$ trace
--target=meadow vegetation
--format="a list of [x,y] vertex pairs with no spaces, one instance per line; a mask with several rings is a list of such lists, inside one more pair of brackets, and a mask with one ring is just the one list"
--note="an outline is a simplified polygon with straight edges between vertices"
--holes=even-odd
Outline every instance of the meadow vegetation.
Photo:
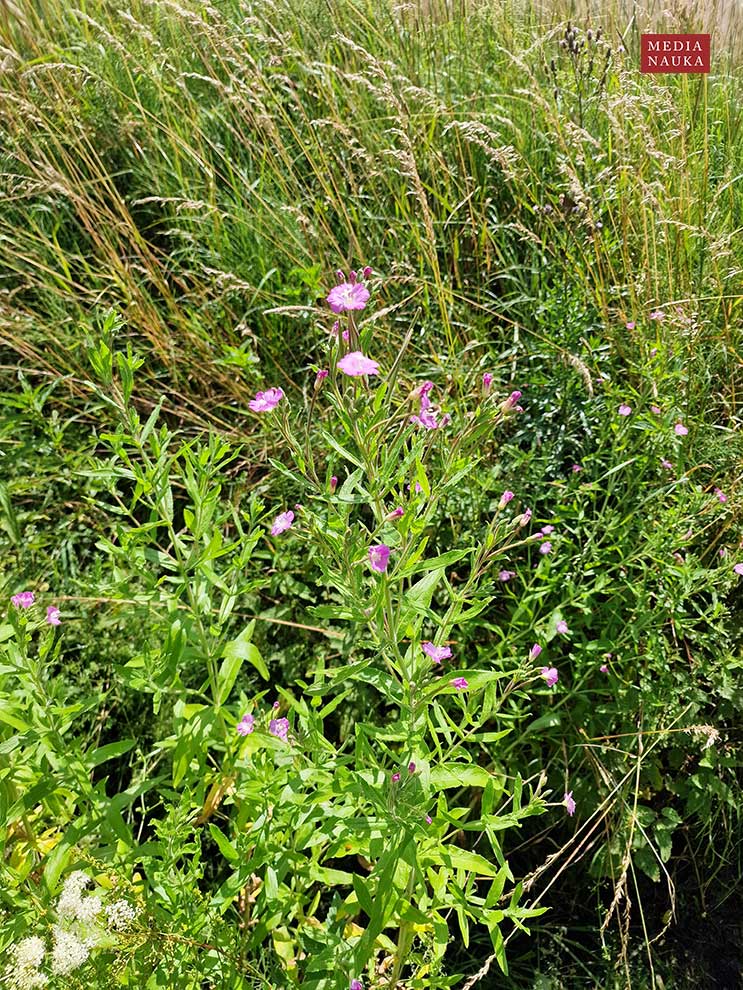
[[[650,6],[365,0],[18,0],[0,5],[0,945],[0,986],[358,990],[736,988],[743,970],[741,785],[743,521],[743,240],[742,17],[736,8],[684,3]],[[713,70],[709,75],[640,75],[639,34],[647,30],[712,32]]]

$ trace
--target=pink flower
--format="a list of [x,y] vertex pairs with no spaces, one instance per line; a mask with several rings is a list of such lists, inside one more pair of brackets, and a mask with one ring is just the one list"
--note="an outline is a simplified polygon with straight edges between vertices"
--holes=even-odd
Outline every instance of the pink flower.
[[408,773],[412,775],[416,772],[416,766],[415,762],[411,761],[408,766]]
[[371,568],[378,573],[383,573],[387,570],[391,548],[383,543],[369,548],[368,555]]
[[626,404],[621,404],[618,409],[619,415],[625,417],[631,414],[632,410],[630,406]]
[[673,464],[669,461],[666,459],[662,459],[660,463],[663,468],[667,470],[673,470]]
[[328,377],[329,371],[326,369],[319,369],[316,374],[315,384],[314,386],[316,391],[319,388],[323,380]]
[[349,990],[363,990],[363,986],[362,982],[358,979],[353,978],[350,983]]
[[373,269],[368,265],[363,268],[362,274],[364,279],[367,279],[371,277],[373,273]]
[[284,395],[282,388],[271,388],[265,391],[258,391],[255,398],[249,402],[249,408],[254,412],[266,412],[274,410]]
[[580,465],[576,463],[577,464],[573,464],[572,469],[571,469],[573,473],[578,473],[582,471],[583,467]]
[[675,424],[674,429],[675,434],[679,436],[684,436],[688,434],[688,428],[679,422]]
[[634,321],[630,321],[625,324],[625,325],[628,330],[634,330],[636,325]]
[[329,484],[329,487],[331,494],[335,492],[337,487],[338,481],[337,476],[331,476]]
[[391,781],[394,783],[400,782],[399,781],[402,775],[398,772],[396,772],[391,775]]
[[510,395],[501,405],[501,409],[503,412],[516,411],[523,411],[517,404],[522,395],[522,391],[515,390]]
[[248,713],[242,716],[241,720],[237,723],[236,728],[237,733],[242,736],[246,736],[254,731],[254,725],[255,719],[253,715]]
[[418,482],[416,481],[414,488],[415,493],[417,494],[422,493],[423,489],[422,485]]
[[60,609],[51,605],[47,607],[46,614],[46,621],[49,625],[58,626],[61,624],[60,615]]
[[545,525],[542,530],[543,534],[547,535],[551,534],[554,530],[554,526],[550,525]]
[[529,660],[532,661],[538,658],[542,651],[541,645],[535,643],[532,647],[529,653]]
[[546,541],[540,545],[539,550],[540,554],[544,555],[549,554],[552,550],[552,545],[550,541]]
[[600,666],[600,672],[605,673],[609,672],[608,671],[608,665],[605,663]]
[[276,719],[271,719],[269,723],[269,733],[285,742],[287,741],[289,729],[289,722],[287,718],[283,717]]
[[569,631],[567,623],[565,620],[559,620],[556,624],[556,632],[560,634],[567,634]]
[[482,385],[484,394],[488,394],[492,385],[493,379],[494,377],[492,373],[487,372],[482,375]]
[[277,536],[289,529],[292,526],[295,515],[293,511],[289,510],[279,514],[275,519],[270,531],[272,536]]
[[517,524],[521,527],[526,526],[532,518],[532,509],[527,508],[521,516],[516,520]]
[[32,606],[35,600],[35,596],[33,592],[29,591],[25,591],[11,597],[11,601],[14,606],[26,609]]
[[739,563],[736,563],[733,568],[734,573],[740,576],[743,576],[743,562]]
[[718,499],[721,504],[725,504],[728,500],[727,496],[720,488],[715,488],[714,493]]
[[449,683],[458,690],[465,690],[468,688],[468,684],[467,680],[463,677],[459,677],[452,679]]
[[499,502],[499,509],[503,509],[514,497],[514,493],[509,490],[505,490],[502,495]]
[[385,521],[393,521],[403,516],[404,514],[404,509],[401,507],[397,507],[389,513],[384,517]]
[[425,816],[425,820],[427,824],[431,824],[432,823],[432,819],[430,815],[426,814]]
[[515,572],[504,569],[500,571],[498,577],[501,582],[506,582],[515,576]]
[[424,653],[432,659],[433,663],[440,664],[442,660],[452,658],[452,650],[447,646],[436,646],[431,642],[427,641],[420,644]]
[[572,792],[566,792],[564,795],[563,803],[567,811],[568,815],[573,816],[575,812],[576,808],[576,804],[573,798]]
[[367,357],[360,351],[354,351],[346,355],[338,361],[337,366],[344,374],[353,377],[360,377],[366,375],[376,375],[380,372],[378,363]]
[[659,416],[663,413],[662,412],[660,408],[656,405],[652,405],[650,408],[654,415]]
[[650,320],[663,320],[665,317],[665,312],[661,310],[654,310],[649,315]]
[[548,686],[551,687],[557,683],[559,676],[557,669],[553,667],[544,666],[546,667],[541,668],[540,674],[545,680]]
[[334,313],[339,314],[345,311],[358,310],[364,310],[370,297],[369,290],[360,282],[342,282],[331,289],[326,300]]

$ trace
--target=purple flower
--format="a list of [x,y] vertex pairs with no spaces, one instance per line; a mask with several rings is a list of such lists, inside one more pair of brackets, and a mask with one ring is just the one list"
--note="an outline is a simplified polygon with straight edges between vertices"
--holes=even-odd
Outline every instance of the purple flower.
[[459,677],[452,679],[449,683],[458,690],[465,690],[468,688],[468,684],[467,680],[463,677]]
[[663,413],[662,412],[660,408],[656,405],[652,405],[650,408],[654,415],[659,416]]
[[662,459],[660,463],[663,468],[667,470],[673,470],[673,464],[669,461],[666,459]]
[[625,325],[628,330],[634,330],[636,325],[634,321],[630,321],[625,324]]
[[249,408],[254,412],[266,412],[274,410],[284,396],[284,391],[280,388],[271,388],[265,391],[258,391],[255,398],[249,402]]
[[295,515],[293,511],[289,510],[279,514],[275,519],[270,531],[272,536],[277,536],[289,529],[292,526]]
[[677,436],[684,436],[688,434],[688,428],[680,422],[677,422],[674,427],[674,431]]
[[285,742],[287,741],[289,729],[289,722],[287,718],[283,717],[276,719],[271,719],[269,723],[269,733]]
[[236,728],[237,733],[242,736],[246,736],[254,731],[254,727],[255,719],[253,715],[248,713],[242,716],[241,720],[237,723]]
[[733,568],[734,573],[740,576],[743,576],[743,562],[739,563],[736,563]]
[[383,543],[369,548],[368,555],[371,568],[378,573],[383,573],[387,570],[391,548]]
[[432,819],[430,815],[426,814],[425,816],[425,820],[427,824],[431,824],[432,823]]
[[720,488],[715,488],[714,493],[718,499],[721,504],[725,504],[728,500],[727,496]]
[[452,658],[452,650],[447,646],[436,646],[431,642],[427,641],[421,643],[421,647],[424,653],[432,659],[433,663],[440,664],[442,660]]
[[506,582],[515,576],[515,572],[504,569],[500,571],[498,577],[501,582]]
[[552,550],[552,544],[550,541],[546,541],[540,545],[539,550],[540,554],[544,555],[549,554]]
[[503,509],[514,497],[514,493],[509,490],[505,490],[502,495],[499,502],[499,509]]
[[384,517],[385,521],[393,521],[403,516],[404,514],[404,510],[402,507],[398,507],[393,510]]
[[486,395],[489,393],[494,377],[492,373],[487,372],[482,375],[482,385],[484,394]]
[[314,386],[316,391],[319,388],[323,380],[328,377],[329,371],[326,369],[319,369],[316,374],[315,384]]
[[541,645],[535,643],[532,647],[529,653],[529,660],[532,661],[538,658],[542,651]]
[[556,632],[560,634],[568,634],[569,630],[566,620],[559,620],[556,624]]
[[329,484],[329,488],[332,495],[336,491],[338,480],[337,476],[331,476]]
[[391,781],[394,783],[400,782],[399,781],[402,775],[398,772],[396,772],[391,775]]
[[46,621],[48,625],[59,626],[60,624],[60,609],[51,605],[47,607],[46,614]]
[[608,665],[605,663],[600,666],[600,672],[605,673],[609,672],[608,671]]
[[575,812],[576,808],[576,804],[573,798],[572,792],[566,792],[564,795],[563,803],[567,811],[568,815],[573,816]]
[[338,361],[337,366],[344,374],[353,377],[359,377],[367,375],[376,375],[380,372],[378,363],[367,357],[360,351],[354,351],[346,355]]
[[572,469],[571,469],[573,473],[578,473],[582,471],[583,467],[579,464],[575,463],[577,464],[573,464]]
[[550,525],[545,525],[542,530],[543,534],[547,535],[551,534],[554,530],[554,526]]
[[520,527],[526,526],[532,518],[532,510],[528,508],[522,513],[522,515],[515,520]]
[[665,317],[665,312],[661,310],[654,310],[649,315],[650,320],[663,320]]
[[326,300],[334,313],[339,314],[345,311],[358,310],[364,310],[370,297],[369,291],[363,283],[357,282],[342,282],[331,289]]
[[408,766],[408,773],[412,775],[416,772],[416,766],[415,762],[411,761]]
[[518,405],[518,401],[522,395],[522,391],[515,390],[510,395],[501,405],[501,409],[504,413],[511,411],[522,411]]
[[541,669],[540,674],[545,680],[548,686],[551,687],[557,683],[559,676],[557,669],[553,667],[546,666]]
[[355,978],[351,980],[349,990],[363,990],[363,986],[362,982],[358,979]]
[[618,409],[618,415],[625,417],[630,415],[632,411],[631,407],[626,404],[621,404]]
[[11,597],[11,602],[14,606],[26,609],[32,606],[35,600],[35,596],[33,592],[29,591],[25,591]]

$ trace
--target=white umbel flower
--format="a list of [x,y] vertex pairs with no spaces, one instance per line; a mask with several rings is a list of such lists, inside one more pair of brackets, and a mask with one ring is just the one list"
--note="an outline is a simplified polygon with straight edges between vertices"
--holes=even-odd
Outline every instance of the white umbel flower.
[[64,975],[68,974],[82,965],[87,961],[90,951],[88,944],[72,933],[55,926],[53,929],[52,972],[58,975]]
[[78,918],[83,891],[91,881],[89,877],[82,871],[74,871],[65,881],[57,905],[57,912],[60,919],[69,918]]
[[114,930],[124,930],[135,918],[137,913],[135,908],[125,900],[120,899],[105,907],[107,919]]

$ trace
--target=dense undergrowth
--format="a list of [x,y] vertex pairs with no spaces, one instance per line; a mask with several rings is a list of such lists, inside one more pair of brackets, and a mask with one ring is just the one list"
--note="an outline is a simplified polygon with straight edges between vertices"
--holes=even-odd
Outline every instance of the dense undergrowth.
[[[3,14],[0,77],[1,564],[0,821],[3,836],[1,942],[6,985],[172,987],[567,987],[736,987],[741,968],[741,474],[741,77],[735,18],[715,27],[716,10],[543,12],[520,5],[421,5],[88,0],[78,5],[40,0]],[[713,31],[713,74],[645,77],[637,71],[639,35],[647,27]],[[330,312],[327,295],[355,267],[357,309]],[[372,360],[362,376],[347,352]]]

